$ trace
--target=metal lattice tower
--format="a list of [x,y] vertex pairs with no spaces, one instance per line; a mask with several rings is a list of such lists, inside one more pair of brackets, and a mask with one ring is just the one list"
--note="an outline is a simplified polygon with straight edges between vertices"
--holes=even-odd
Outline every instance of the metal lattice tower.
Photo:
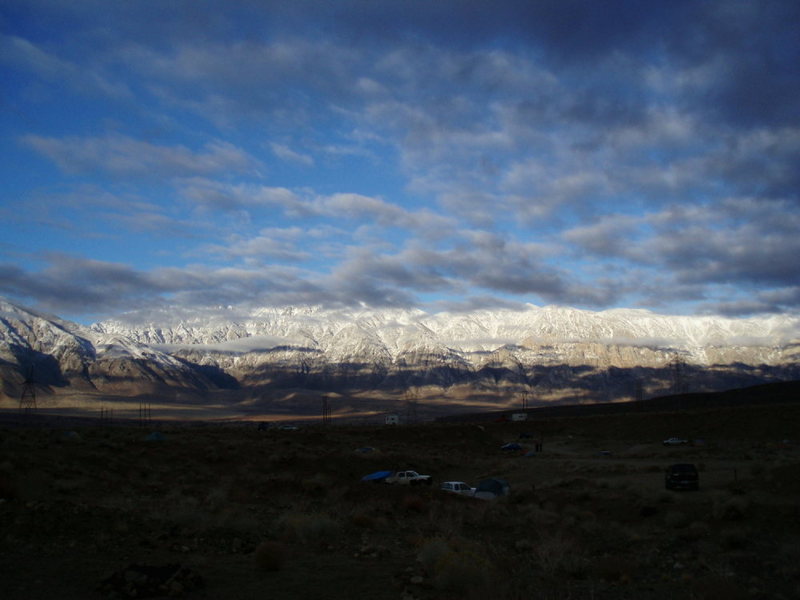
[[328,425],[331,421],[331,409],[328,397],[323,395],[322,400],[322,421],[323,425]]
[[688,392],[687,371],[687,364],[683,357],[677,354],[676,354],[670,362],[670,367],[672,375],[673,391],[678,394],[684,394]]
[[29,369],[23,384],[20,399],[19,409],[20,413],[27,415],[37,411],[35,383],[32,369]]
[[635,381],[634,392],[634,401],[640,402],[644,400],[644,385],[642,379],[638,379]]
[[406,423],[417,423],[417,398],[416,393],[412,390],[408,390],[406,393]]
[[144,401],[140,401],[139,406],[139,423],[141,427],[147,426],[151,421],[151,406],[149,402]]
[[106,426],[111,424],[113,419],[113,409],[106,408],[105,405],[101,405],[100,410],[100,420],[101,426]]

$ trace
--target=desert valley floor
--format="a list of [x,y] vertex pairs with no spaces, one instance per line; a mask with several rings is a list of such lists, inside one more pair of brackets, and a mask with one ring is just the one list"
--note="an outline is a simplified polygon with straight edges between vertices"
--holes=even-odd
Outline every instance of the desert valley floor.
[[[790,599],[800,597],[800,404],[786,404],[536,419],[525,422],[428,423],[396,426],[308,425],[294,431],[258,430],[255,424],[150,424],[146,427],[92,422],[68,425],[59,419],[30,422],[7,416],[0,426],[0,597],[9,600],[175,597],[206,599],[393,599],[465,598],[524,599]],[[473,484],[490,476],[509,481],[511,495],[489,501],[451,495],[438,490],[441,481],[460,480]],[[383,469],[413,469],[434,477],[432,486],[403,486],[360,482],[361,476]],[[665,490],[664,468],[677,462],[694,462],[700,471],[699,491]],[[673,435],[696,440],[693,445],[666,448],[661,441]],[[519,442],[523,450],[501,451],[507,442]],[[532,439],[542,439],[542,452],[530,452]]]

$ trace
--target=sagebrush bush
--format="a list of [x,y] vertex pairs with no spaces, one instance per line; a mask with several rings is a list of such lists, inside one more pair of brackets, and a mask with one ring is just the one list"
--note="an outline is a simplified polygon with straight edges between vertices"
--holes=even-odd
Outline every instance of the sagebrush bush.
[[710,530],[709,526],[707,523],[700,521],[694,521],[689,524],[687,528],[680,533],[680,538],[686,541],[695,541],[707,536]]
[[579,545],[575,540],[557,532],[540,538],[537,542],[533,554],[536,564],[541,570],[550,575],[560,575],[564,574],[577,575],[583,573],[585,566],[585,561]]
[[664,522],[667,527],[673,529],[682,528],[687,526],[689,522],[689,517],[684,512],[677,510],[669,510],[664,517]]
[[751,509],[751,504],[748,498],[740,496],[734,496],[729,498],[719,497],[715,498],[713,505],[713,515],[716,519],[733,521],[746,519]]
[[411,512],[420,513],[420,514],[426,512],[429,508],[429,503],[422,497],[418,495],[409,494],[402,497],[401,505],[404,510]]
[[492,566],[488,559],[482,554],[471,550],[461,551],[449,550],[438,559],[434,566],[432,581],[435,588],[460,593],[466,592],[477,593],[490,587],[492,580]]
[[423,541],[417,556],[418,561],[429,576],[436,589],[462,593],[467,592],[474,593],[488,588],[492,580],[493,566],[480,547],[472,545],[463,540],[449,542],[440,536]]
[[16,484],[12,482],[11,477],[4,473],[0,472],[0,499],[9,500],[15,499],[19,496]]
[[350,515],[350,523],[357,527],[367,529],[377,529],[379,525],[379,520],[375,517],[362,510],[358,510]]
[[333,481],[328,475],[322,473],[318,473],[313,476],[302,480],[301,485],[302,489],[307,493],[314,495],[323,495],[334,486]]
[[630,581],[636,570],[636,564],[629,557],[614,555],[606,555],[595,560],[593,567],[593,573],[599,578],[609,582],[625,581]]
[[730,550],[737,550],[745,548],[752,544],[753,538],[752,533],[745,529],[736,527],[724,530],[720,536],[720,541],[723,547]]
[[204,504],[211,510],[213,511],[222,509],[228,502],[228,491],[227,487],[217,487],[208,491],[204,500]]
[[421,541],[420,549],[417,555],[417,559],[421,564],[424,570],[431,574],[437,561],[451,551],[450,547],[447,541],[439,537]]
[[718,575],[711,574],[700,578],[694,582],[692,586],[693,596],[699,600],[743,600],[750,597],[748,591],[738,582],[732,579]]
[[278,529],[284,536],[290,539],[296,539],[303,542],[332,541],[337,537],[340,530],[340,524],[327,515],[321,514],[311,514],[291,513],[282,516],[277,522]]
[[258,545],[254,553],[254,559],[257,568],[264,571],[277,571],[282,569],[286,562],[287,556],[287,550],[285,546],[278,542],[269,540],[263,542]]

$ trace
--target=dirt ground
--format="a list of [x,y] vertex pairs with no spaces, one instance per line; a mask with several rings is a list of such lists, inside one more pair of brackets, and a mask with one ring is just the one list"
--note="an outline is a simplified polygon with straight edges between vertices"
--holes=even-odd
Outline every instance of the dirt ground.
[[[0,429],[0,597],[7,599],[75,599],[143,597],[313,599],[363,598],[404,600],[438,598],[553,599],[800,599],[800,407],[793,405],[552,419],[536,422],[427,424],[395,426],[314,425],[291,431],[231,425],[151,423],[147,428],[95,423],[68,429],[50,423],[18,424]],[[512,494],[492,501],[448,495],[437,488],[440,481],[463,480],[473,485],[490,476],[508,480]],[[385,469],[414,469],[434,477],[433,486],[408,487],[360,482],[362,475]],[[700,470],[700,491],[678,492],[664,489],[664,467],[676,462],[694,462]],[[660,441],[673,435],[696,439],[695,445],[664,447]],[[506,442],[519,442],[524,450],[507,452],[499,448]],[[530,452],[535,439],[542,439],[542,452]]]

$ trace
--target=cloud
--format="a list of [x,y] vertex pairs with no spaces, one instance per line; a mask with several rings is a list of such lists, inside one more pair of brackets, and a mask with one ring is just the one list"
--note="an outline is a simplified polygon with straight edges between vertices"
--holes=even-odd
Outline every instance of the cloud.
[[22,37],[6,35],[0,35],[0,62],[4,62],[18,69],[34,73],[44,81],[67,85],[73,91],[84,95],[97,93],[120,99],[132,98],[132,93],[127,84],[118,81],[97,67],[89,69],[61,57]]
[[641,218],[624,215],[606,215],[590,225],[581,226],[566,230],[562,234],[563,239],[589,255],[597,257],[628,257],[633,258],[634,251],[632,245],[637,236],[637,231],[642,222]]
[[234,171],[241,173],[253,172],[258,166],[258,161],[228,142],[214,141],[206,143],[200,151],[193,151],[182,145],[169,146],[159,145],[116,134],[99,137],[82,137],[72,136],[61,138],[27,135],[22,138],[22,143],[51,159],[64,171],[70,173],[95,172],[100,171],[122,176],[144,176],[153,177],[164,176],[177,177]]
[[[451,303],[533,301],[601,307],[623,303],[692,311],[781,311],[796,306],[800,169],[798,4],[793,1],[642,4],[636,0],[587,1],[567,0],[414,3],[374,2],[217,3],[117,4],[10,0],[13,34],[0,36],[0,64],[10,79],[8,106],[33,106],[45,116],[34,125],[15,123],[10,139],[53,162],[68,178],[43,168],[33,190],[31,152],[20,153],[4,172],[11,182],[5,213],[29,235],[7,233],[5,256],[30,256],[41,239],[55,249],[59,237],[105,240],[104,255],[123,257],[126,229],[163,240],[181,235],[180,245],[142,248],[126,265],[51,254],[39,272],[6,267],[5,287],[55,303],[60,290],[71,308],[78,293],[60,271],[86,286],[90,307],[138,288],[142,298],[222,303],[236,296],[256,302],[415,304],[435,297]],[[169,252],[172,266],[195,260],[172,271],[152,267],[158,252]],[[28,217],[8,208],[25,204]]]
[[272,143],[270,143],[270,147],[273,153],[279,158],[284,161],[298,163],[307,166],[314,166],[314,160],[311,156],[297,152],[285,145],[276,143]]
[[309,248],[309,243],[314,237],[313,233],[308,232],[298,227],[286,228],[288,229],[269,228],[261,230],[256,237],[241,239],[233,239],[226,245],[209,245],[205,250],[210,253],[219,255],[226,259],[244,259],[246,264],[253,266],[281,262],[300,263],[310,259],[314,256]]
[[278,305],[291,304],[314,304],[332,300],[332,296],[312,281],[313,274],[291,268],[274,266],[251,269],[234,267],[212,268],[196,265],[179,268],[164,267],[147,271],[135,269],[127,265],[58,254],[51,254],[43,257],[46,266],[38,271],[26,271],[13,265],[0,264],[0,293],[22,298],[36,299],[38,306],[56,312],[83,315],[106,315],[145,306],[153,308],[167,304],[191,306],[207,306],[273,303]]
[[200,177],[181,179],[178,185],[180,195],[202,209],[231,212],[244,211],[259,207],[278,208],[290,214],[302,215],[307,213],[307,201],[300,195],[284,187],[275,187],[249,183],[233,183]]

